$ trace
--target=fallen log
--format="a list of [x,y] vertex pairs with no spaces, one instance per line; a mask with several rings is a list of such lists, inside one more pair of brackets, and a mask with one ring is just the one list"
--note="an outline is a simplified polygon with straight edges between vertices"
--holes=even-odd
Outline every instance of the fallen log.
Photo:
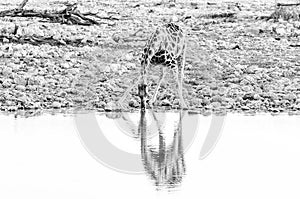
[[291,44],[288,46],[293,47],[300,47],[300,44]]
[[300,4],[300,3],[277,3],[276,6],[299,6]]
[[42,11],[28,10],[24,9],[24,7],[28,1],[29,0],[24,0],[17,8],[9,10],[0,11],[0,17],[34,17],[45,18],[49,20],[50,22],[66,24],[87,25],[87,26],[92,25],[96,25],[100,24],[99,22],[91,18],[87,17],[87,15],[80,13],[77,9],[77,5],[76,3],[67,5],[68,6],[64,9],[59,11],[46,11],[48,10]]
[[32,36],[14,36],[0,35],[0,41],[4,42],[3,41],[5,40],[10,43],[26,44],[37,45],[48,44],[52,46],[63,46],[68,45],[77,47],[80,46],[88,45],[92,45],[92,43],[83,44],[82,41],[82,39],[72,40],[67,39],[63,40],[61,39],[59,40],[52,37]]
[[230,18],[235,16],[237,14],[235,13],[217,13],[215,14],[209,14],[205,17],[210,18],[214,18],[212,19],[217,18]]

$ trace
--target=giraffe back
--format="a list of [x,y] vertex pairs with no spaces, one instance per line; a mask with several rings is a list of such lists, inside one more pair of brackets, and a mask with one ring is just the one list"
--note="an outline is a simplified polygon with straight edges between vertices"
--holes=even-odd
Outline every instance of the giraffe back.
[[185,36],[183,30],[177,25],[173,23],[168,23],[156,29],[156,30],[150,37],[146,44],[142,54],[141,61],[141,65],[148,65],[149,63],[156,64],[168,64],[172,59],[176,59],[183,54],[185,46]]

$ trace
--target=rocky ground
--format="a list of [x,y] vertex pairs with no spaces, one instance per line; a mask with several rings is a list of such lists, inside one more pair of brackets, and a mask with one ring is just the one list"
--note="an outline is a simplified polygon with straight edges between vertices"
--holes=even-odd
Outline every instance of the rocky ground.
[[[275,2],[264,1],[235,1],[229,2],[215,1],[196,3],[198,1],[178,1],[174,3],[162,4],[158,1],[101,1],[83,0],[79,2],[78,10],[83,13],[91,12],[100,25],[86,26],[52,23],[43,18],[0,17],[0,111],[7,113],[36,113],[46,110],[65,111],[80,110],[113,111],[115,103],[130,84],[131,80],[137,77],[139,70],[138,56],[150,33],[160,24],[171,19],[179,21],[188,33],[187,65],[185,70],[184,97],[191,111],[207,114],[214,113],[239,112],[247,113],[268,112],[275,114],[286,112],[293,114],[300,114],[300,21],[265,19],[275,11]],[[158,95],[157,109],[177,109],[179,105],[175,79],[169,74]],[[45,10],[58,10],[64,7],[64,1],[29,1],[24,9]],[[133,90],[125,103],[129,110],[137,110],[139,106],[137,91]],[[4,0],[0,4],[0,11],[14,8],[21,2]],[[151,95],[154,90],[158,74],[154,68],[150,73],[149,90]],[[55,43],[46,42],[38,46],[32,42],[31,37],[60,41]],[[12,37],[22,38],[18,40],[11,40]],[[13,33],[17,24],[17,32]]]

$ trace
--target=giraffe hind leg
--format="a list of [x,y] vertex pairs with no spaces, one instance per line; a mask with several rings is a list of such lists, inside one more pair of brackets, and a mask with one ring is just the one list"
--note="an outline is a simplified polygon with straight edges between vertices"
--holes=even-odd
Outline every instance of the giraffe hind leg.
[[181,108],[186,109],[188,108],[183,97],[182,89],[183,89],[182,85],[182,81],[183,77],[179,74],[177,74],[177,79],[178,89],[178,93],[179,95]]
[[184,59],[182,55],[178,58],[174,58],[171,54],[167,54],[166,65],[172,70],[174,75],[175,75],[177,83],[177,87],[180,101],[180,104],[181,108],[186,109],[188,108],[184,100],[182,92],[182,86],[184,75]]

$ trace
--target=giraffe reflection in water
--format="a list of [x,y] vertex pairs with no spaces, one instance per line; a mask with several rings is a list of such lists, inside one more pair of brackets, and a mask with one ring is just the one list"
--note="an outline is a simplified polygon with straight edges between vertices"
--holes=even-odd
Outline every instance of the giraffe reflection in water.
[[[158,136],[150,138],[148,133],[147,124],[147,120],[144,111],[141,111],[140,120],[138,129],[141,141],[141,155],[143,164],[146,172],[154,182],[157,188],[172,188],[176,187],[181,184],[184,175],[186,171],[183,148],[182,139],[182,120],[185,112],[181,111],[178,114],[179,117],[177,123],[175,124],[175,128],[174,132],[163,132],[162,126],[157,118],[156,113],[152,111],[150,111],[153,118],[157,126]],[[166,138],[166,133],[172,133],[171,143],[167,145]],[[151,144],[151,139],[158,139],[158,146]]]
[[[140,111],[138,126],[136,126],[127,113],[123,112],[115,113],[106,113],[106,116],[115,120],[119,127],[121,127],[125,133],[129,136],[140,141],[141,157],[143,165],[147,175],[151,178],[155,185],[158,189],[165,188],[176,188],[181,184],[182,180],[185,175],[186,169],[184,158],[184,149],[182,135],[182,125],[184,116],[188,111],[182,110],[176,113],[174,112],[170,115],[163,112],[156,112],[150,109]],[[167,123],[165,119],[172,119],[172,123]],[[167,128],[172,127],[174,128]]]

